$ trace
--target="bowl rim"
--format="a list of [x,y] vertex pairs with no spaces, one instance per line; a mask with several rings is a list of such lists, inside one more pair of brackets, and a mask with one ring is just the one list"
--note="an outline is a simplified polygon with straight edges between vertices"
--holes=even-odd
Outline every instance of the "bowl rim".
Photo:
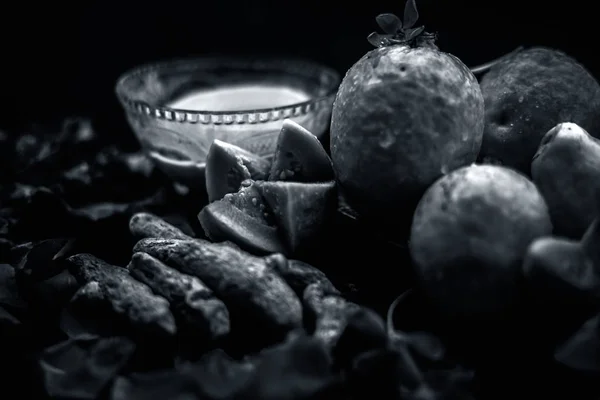
[[[292,117],[306,114],[326,102],[330,102],[337,92],[342,79],[340,74],[333,68],[305,58],[291,57],[260,56],[260,58],[254,58],[245,56],[211,55],[209,56],[201,56],[183,57],[141,64],[127,70],[118,77],[115,86],[115,93],[120,103],[126,110],[141,113],[151,117],[194,123],[238,124],[264,122]],[[326,75],[328,83],[325,94],[317,97],[312,97],[305,101],[269,108],[252,109],[231,111],[192,110],[175,108],[167,106],[153,106],[143,101],[131,98],[124,87],[126,81],[133,77],[142,75],[154,70],[158,70],[188,64],[206,65],[216,63],[223,65],[240,65],[260,67],[277,67],[285,72],[286,69],[293,68],[300,71],[313,70]]]

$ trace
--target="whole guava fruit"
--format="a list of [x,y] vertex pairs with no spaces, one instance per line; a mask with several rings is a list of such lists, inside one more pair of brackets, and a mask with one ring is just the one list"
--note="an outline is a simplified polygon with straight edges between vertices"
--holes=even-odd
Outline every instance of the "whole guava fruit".
[[336,177],[350,205],[362,216],[381,226],[394,226],[394,230],[407,231],[414,208],[427,187],[444,174],[475,161],[481,146],[484,124],[484,102],[477,80],[470,70],[455,56],[438,50],[435,46],[411,46],[403,44],[393,44],[370,51],[348,70],[340,86],[333,106],[331,126],[331,156]]
[[409,247],[419,285],[444,315],[454,318],[487,318],[504,313],[515,305],[519,297],[519,284],[522,262],[528,247],[535,238],[552,234],[552,226],[548,208],[543,197],[533,182],[517,171],[501,166],[474,164],[454,171],[437,180],[426,192],[418,204],[412,224]]

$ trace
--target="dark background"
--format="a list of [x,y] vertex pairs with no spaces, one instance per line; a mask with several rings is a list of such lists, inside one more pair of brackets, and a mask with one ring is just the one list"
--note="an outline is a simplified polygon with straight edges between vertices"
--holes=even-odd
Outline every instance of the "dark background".
[[[28,122],[57,119],[76,114],[90,116],[105,124],[123,124],[123,119],[113,92],[114,82],[121,73],[137,64],[172,57],[213,53],[274,54],[301,56],[328,64],[342,73],[371,48],[365,37],[376,28],[374,17],[381,12],[403,13],[403,0],[365,0],[330,1],[300,0],[248,0],[144,1],[106,1],[15,3],[4,6],[0,32],[2,55],[0,61],[2,110],[0,114],[0,129]],[[520,45],[545,45],[560,48],[576,58],[600,77],[594,2],[572,1],[550,6],[551,2],[527,1],[417,0],[422,22],[431,31],[439,31],[439,47],[456,55],[470,66],[490,60]]]

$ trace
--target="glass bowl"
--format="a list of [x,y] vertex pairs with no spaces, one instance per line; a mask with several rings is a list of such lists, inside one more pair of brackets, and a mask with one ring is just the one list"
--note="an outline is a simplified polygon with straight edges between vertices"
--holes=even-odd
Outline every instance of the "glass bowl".
[[[333,101],[341,79],[337,72],[324,66],[304,60],[284,59],[253,59],[222,57],[205,57],[169,61],[141,66],[127,72],[120,77],[116,85],[116,94],[125,111],[128,122],[145,151],[163,171],[175,181],[190,186],[204,182],[204,166],[208,150],[214,139],[223,140],[265,157],[270,157],[275,150],[277,136],[285,118],[292,119],[320,138],[329,127]],[[300,96],[286,98],[281,101],[268,92],[262,94],[263,99],[248,99],[250,107],[242,107],[243,103],[232,104],[216,102],[192,107],[176,105],[185,103],[184,97],[190,94],[249,85],[292,91]]]

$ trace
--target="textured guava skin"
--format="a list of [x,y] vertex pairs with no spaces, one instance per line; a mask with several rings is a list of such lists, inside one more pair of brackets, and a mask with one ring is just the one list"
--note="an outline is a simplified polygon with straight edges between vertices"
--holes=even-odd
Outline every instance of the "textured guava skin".
[[331,155],[337,179],[351,206],[362,215],[385,225],[406,225],[420,197],[429,185],[445,173],[475,161],[481,146],[484,124],[484,102],[477,80],[471,72],[458,58],[431,48],[415,48],[397,45],[371,50],[348,70],[339,89],[333,107],[331,129]]
[[441,311],[450,316],[468,317],[489,315],[503,312],[516,304],[519,297],[521,265],[528,246],[537,238],[550,235],[553,228],[547,204],[534,183],[517,171],[502,166],[474,164],[454,171],[435,182],[422,197],[416,209],[411,229],[409,248],[415,271],[421,286]]
[[593,76],[578,62],[561,51],[542,47],[536,47],[519,52],[495,65],[482,79],[481,88],[485,103],[485,127],[480,156],[480,161],[500,164],[511,167],[529,175],[532,158],[536,152],[542,138],[547,132],[559,123],[570,122],[579,125],[595,137],[600,137],[600,86]]

